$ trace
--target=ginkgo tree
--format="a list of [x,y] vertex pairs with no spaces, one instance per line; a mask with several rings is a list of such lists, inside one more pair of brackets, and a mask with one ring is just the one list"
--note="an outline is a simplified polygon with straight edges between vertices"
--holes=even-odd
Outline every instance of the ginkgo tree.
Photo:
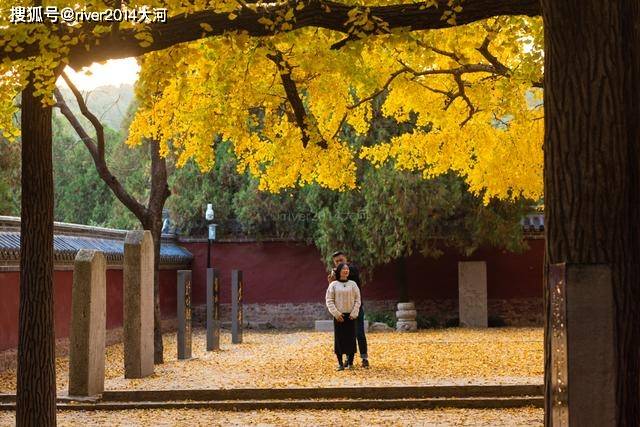
[[[402,32],[369,40],[348,42],[338,49],[331,49],[341,38],[333,32],[307,29],[263,40],[237,34],[191,43],[188,48],[172,49],[148,55],[145,65],[154,71],[143,74],[154,79],[168,69],[177,71],[168,78],[161,96],[137,95],[149,99],[132,122],[129,143],[134,145],[145,138],[158,138],[165,152],[177,151],[179,165],[193,158],[204,171],[215,161],[211,148],[214,134],[233,141],[241,170],[246,168],[261,179],[261,189],[274,191],[311,182],[336,189],[356,186],[354,159],[360,157],[378,164],[392,158],[403,168],[423,171],[426,178],[455,170],[466,177],[472,191],[483,194],[487,203],[491,198],[542,197],[542,111],[540,82],[542,78],[541,21],[527,18],[500,18],[462,27],[419,33]],[[342,131],[346,125],[366,134],[370,122],[372,98],[385,91],[384,114],[403,122],[415,114],[419,130],[355,152],[345,142]]]
[[[55,423],[55,372],[53,363],[51,145],[51,110],[48,104],[56,78],[66,63],[77,68],[102,60],[139,55],[168,48],[179,43],[220,36],[230,32],[262,37],[267,47],[266,58],[277,67],[296,127],[277,114],[267,115],[258,107],[252,126],[267,128],[266,134],[252,133],[254,140],[237,138],[242,161],[264,176],[264,189],[306,181],[309,177],[320,183],[350,185],[348,161],[353,155],[324,129],[326,108],[314,113],[313,88],[298,90],[303,60],[294,55],[301,46],[277,40],[287,32],[303,36],[306,27],[343,34],[331,47],[337,51],[357,45],[358,39],[371,36],[391,43],[396,31],[413,32],[472,23],[497,16],[541,15],[544,26],[544,81],[534,82],[538,71],[510,63],[497,52],[483,58],[496,69],[493,75],[526,73],[532,87],[544,85],[544,182],[547,225],[547,259],[549,263],[603,264],[610,268],[615,305],[616,358],[614,402],[616,423],[634,425],[640,416],[640,366],[638,362],[640,311],[636,294],[640,277],[640,223],[637,219],[640,184],[637,161],[640,132],[640,52],[639,9],[633,0],[614,2],[598,0],[485,0],[406,2],[381,1],[361,4],[311,0],[267,3],[151,1],[151,5],[169,8],[168,22],[147,24],[9,25],[10,1],[0,4],[0,42],[1,74],[8,79],[18,78],[22,96],[22,174],[21,292],[17,416],[18,425],[51,425]],[[391,155],[401,164],[438,173],[437,165],[444,166],[447,158],[479,161],[466,174],[473,189],[474,174],[479,181],[497,176],[496,183],[517,192],[519,187],[504,182],[501,172],[510,162],[495,161],[496,169],[483,169],[481,157],[500,159],[501,151],[541,120],[536,108],[483,109],[481,99],[489,97],[486,86],[477,85],[480,90],[474,100],[473,85],[493,76],[469,72],[465,57],[454,58],[446,72],[454,76],[455,85],[434,86],[421,78],[443,73],[402,52],[400,68],[378,69],[394,81],[386,87],[392,91],[402,85],[412,92],[421,93],[425,100],[450,98],[448,109],[464,130],[422,112],[420,97],[389,96],[388,114],[419,112],[424,123],[433,123],[432,135],[418,135],[416,146],[439,150],[424,156],[409,140],[389,140],[388,145],[358,153],[379,162]],[[366,89],[382,90],[374,66],[372,77],[349,83],[348,103],[357,102],[371,96]],[[481,144],[467,156],[452,156],[451,152],[468,149],[462,141],[475,131]],[[273,143],[288,132],[299,134],[301,145],[280,147]],[[327,106],[346,93],[339,83],[325,94]],[[329,150],[336,161],[336,171],[327,171],[321,150]],[[106,8],[113,4],[77,2],[73,7]],[[538,95],[528,89],[510,100],[532,97],[535,105]],[[549,387],[549,335],[547,327],[546,383]],[[500,129],[513,138],[494,138],[493,129]],[[543,30],[524,26],[518,37]],[[500,85],[513,85],[519,79],[498,79]],[[303,159],[291,163],[271,161],[287,157]],[[244,61],[230,64],[229,73],[245,65]],[[542,55],[530,41],[532,55]],[[365,64],[368,41],[361,49]],[[450,139],[464,136],[457,147]],[[602,302],[586,293],[595,305]],[[514,162],[525,171],[527,163]],[[452,50],[433,45],[450,55]],[[583,407],[597,408],[597,401]],[[594,418],[606,412],[594,410]],[[342,120],[337,109],[335,121]],[[493,127],[485,126],[490,117]],[[527,114],[531,120],[519,120]],[[404,103],[406,111],[397,110]]]

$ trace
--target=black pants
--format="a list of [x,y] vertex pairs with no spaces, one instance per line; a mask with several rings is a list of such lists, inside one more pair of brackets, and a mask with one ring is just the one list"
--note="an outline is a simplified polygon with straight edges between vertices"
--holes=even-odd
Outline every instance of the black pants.
[[367,343],[364,326],[364,311],[362,305],[361,305],[358,316],[357,321],[357,342],[360,355],[362,359],[368,359],[367,348]]
[[340,363],[342,364],[342,355],[347,355],[347,363],[352,365],[355,352],[356,352],[356,321],[349,318],[350,313],[343,313],[344,322],[338,322],[334,317],[334,351],[337,356]]

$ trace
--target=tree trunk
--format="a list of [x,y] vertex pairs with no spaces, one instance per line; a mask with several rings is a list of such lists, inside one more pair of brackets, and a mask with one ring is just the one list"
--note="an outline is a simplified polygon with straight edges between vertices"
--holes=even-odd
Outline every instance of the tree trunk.
[[160,149],[158,141],[152,139],[149,142],[149,146],[151,161],[151,187],[150,196],[145,218],[142,222],[145,229],[150,230],[153,238],[154,246],[154,361],[157,365],[163,363],[163,348],[161,320],[159,272],[162,223],[162,212],[166,201],[170,194],[168,186],[168,181],[166,165],[166,160],[160,156]]
[[[638,181],[638,120],[638,37],[633,27],[638,21],[637,4],[631,0],[616,2],[605,0],[575,0],[569,1],[541,0],[545,30],[545,64],[544,99],[545,117],[544,168],[547,263],[608,264],[612,269],[617,345],[617,420],[619,425],[636,425],[640,419],[639,398],[640,384],[640,261],[638,216],[640,185]],[[545,330],[545,388],[547,407],[544,423],[550,426],[550,314],[547,307]],[[549,290],[545,282],[545,299],[548,307]]]
[[162,220],[162,208],[159,212],[149,211],[148,218],[143,223],[143,228],[150,231],[153,239],[154,249],[154,364],[163,364],[163,344],[161,322],[160,297],[159,275],[160,255]]
[[396,260],[396,281],[398,292],[399,302],[409,302],[408,287],[408,281],[406,263],[406,257],[402,256]]
[[55,338],[54,331],[53,271],[53,183],[51,107],[43,107],[40,98],[33,97],[34,87],[31,75],[28,84],[22,93],[21,129],[22,133],[22,182],[20,280],[18,365],[17,374],[17,399],[16,422],[17,426],[56,426]]

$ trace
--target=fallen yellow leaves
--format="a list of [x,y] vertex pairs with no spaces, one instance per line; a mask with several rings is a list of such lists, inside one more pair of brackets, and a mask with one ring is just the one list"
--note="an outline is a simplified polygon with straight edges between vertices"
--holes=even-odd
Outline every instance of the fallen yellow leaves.
[[[220,352],[205,352],[205,331],[195,331],[193,339],[193,359],[186,361],[176,361],[176,334],[165,334],[165,364],[156,366],[154,375],[143,379],[129,380],[123,378],[123,344],[109,346],[106,353],[105,389],[152,389],[316,387],[408,385],[487,383],[542,383],[543,367],[543,334],[540,328],[494,328],[482,330],[454,328],[450,329],[420,331],[415,333],[368,333],[370,369],[359,368],[359,357],[355,359],[358,368],[353,371],[336,372],[332,334],[306,331],[245,331],[243,344],[231,345],[229,333],[222,333]],[[68,357],[56,360],[58,392],[65,392],[68,384]],[[15,371],[0,372],[0,392],[15,392]]]
[[[453,409],[385,411],[358,411],[344,410],[326,411],[320,410],[298,411],[278,411],[224,412],[205,410],[146,410],[87,412],[58,412],[58,426],[190,426],[242,426],[249,425],[272,426],[300,426],[304,425],[323,426],[347,425],[352,426],[470,426],[484,427],[505,426],[542,426],[543,414],[542,409],[523,408],[519,409],[485,410],[465,409]],[[0,425],[12,425],[14,421],[14,413],[0,413]]]

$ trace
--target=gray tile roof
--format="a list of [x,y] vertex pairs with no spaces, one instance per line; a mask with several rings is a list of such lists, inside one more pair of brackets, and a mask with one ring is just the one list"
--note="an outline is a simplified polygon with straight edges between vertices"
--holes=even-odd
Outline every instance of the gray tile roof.
[[533,213],[527,215],[521,220],[521,224],[523,228],[523,231],[528,232],[543,232],[545,227],[544,220],[544,213]]
[[[109,265],[122,264],[124,244],[123,240],[112,238],[80,236],[76,235],[54,235],[54,260],[58,263],[72,263],[79,249],[96,249],[102,251]],[[174,264],[185,265],[190,264],[193,258],[192,254],[184,248],[166,240],[161,243],[160,265]],[[19,261],[20,243],[20,233],[15,231],[0,231],[0,261]]]

